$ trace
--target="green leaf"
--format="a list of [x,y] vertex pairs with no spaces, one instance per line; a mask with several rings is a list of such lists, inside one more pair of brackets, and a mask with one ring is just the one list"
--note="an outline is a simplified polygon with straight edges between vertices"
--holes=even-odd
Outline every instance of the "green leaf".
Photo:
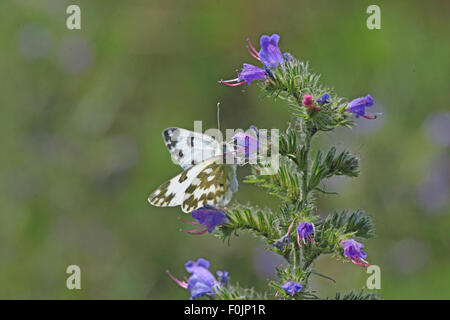
[[340,293],[336,293],[335,297],[331,299],[336,300],[378,300],[381,298],[380,297],[377,293],[369,292],[362,290],[359,293],[353,290],[349,292],[344,294]]
[[315,270],[311,270],[311,273],[327,279],[332,281],[332,282],[336,283],[336,281],[332,278],[319,272]]
[[233,286],[229,285],[225,287],[224,286],[220,287],[216,292],[214,296],[209,296],[210,299],[221,300],[267,300],[269,296],[265,293],[260,293],[256,292],[253,288],[243,288],[238,285]]
[[216,236],[225,241],[225,240],[229,241],[232,235],[237,235],[237,230],[244,230],[248,231],[254,235],[265,239],[267,243],[271,244],[282,235],[276,227],[276,216],[268,209],[262,209],[251,207],[247,207],[240,205],[236,205],[227,211],[226,210],[227,222],[217,227]]

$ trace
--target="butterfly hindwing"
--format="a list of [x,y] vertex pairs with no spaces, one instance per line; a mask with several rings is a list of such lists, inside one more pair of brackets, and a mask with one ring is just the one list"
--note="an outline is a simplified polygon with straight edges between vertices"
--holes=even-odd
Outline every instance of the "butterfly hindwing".
[[183,203],[184,196],[187,189],[200,172],[211,163],[217,160],[217,158],[212,158],[191,167],[187,169],[181,173],[170,180],[166,182],[160,186],[149,196],[148,200],[152,205],[159,206],[168,207],[180,205]]
[[173,160],[181,166],[185,170],[188,168],[212,157],[217,156],[220,151],[220,147],[218,142],[208,135],[180,128],[171,127],[164,130],[163,133],[163,139],[171,155]]
[[[209,205],[222,207],[228,203],[231,199],[232,192],[231,184],[228,177],[230,169],[232,172],[233,170],[232,166],[227,166],[217,162],[213,162],[206,167],[192,182],[186,190],[183,202],[181,207],[184,212],[190,212],[206,205]],[[230,177],[234,179],[236,177]]]

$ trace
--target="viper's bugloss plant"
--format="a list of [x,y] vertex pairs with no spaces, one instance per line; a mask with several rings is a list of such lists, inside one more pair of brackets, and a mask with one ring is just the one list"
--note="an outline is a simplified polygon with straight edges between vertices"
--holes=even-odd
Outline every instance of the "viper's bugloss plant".
[[217,271],[218,278],[216,279],[212,273],[209,270],[210,262],[200,257],[196,262],[192,261],[188,261],[185,265],[186,270],[191,274],[187,281],[181,281],[173,276],[168,272],[169,276],[181,287],[188,290],[190,293],[191,300],[197,298],[207,295],[214,297],[215,293],[223,286],[225,286],[228,282],[228,271]]
[[[310,276],[317,276],[336,281],[314,269],[314,263],[321,255],[331,255],[339,260],[364,267],[369,265],[367,253],[362,250],[363,244],[359,242],[374,236],[374,226],[370,217],[360,210],[354,211],[331,212],[326,216],[318,216],[315,199],[317,194],[335,195],[334,190],[326,190],[323,185],[324,180],[340,175],[352,178],[359,175],[360,158],[347,150],[339,152],[332,146],[327,152],[312,147],[313,138],[324,132],[331,132],[340,127],[350,128],[355,125],[355,119],[362,117],[361,121],[375,120],[376,116],[366,112],[366,108],[374,106],[374,99],[369,95],[350,101],[337,95],[334,90],[320,84],[320,76],[312,72],[308,63],[299,60],[287,53],[282,54],[278,46],[280,37],[275,34],[271,36],[261,36],[259,52],[249,41],[248,49],[252,57],[260,62],[261,67],[245,64],[235,79],[218,82],[231,86],[245,86],[256,83],[263,94],[267,97],[286,102],[291,115],[287,128],[279,137],[279,170],[273,175],[261,174],[266,165],[262,161],[250,165],[252,172],[243,182],[255,185],[281,202],[277,210],[235,203],[217,212],[210,208],[196,210],[192,215],[202,227],[190,233],[203,233],[214,230],[216,236],[230,243],[230,239],[241,231],[249,232],[259,238],[266,244],[266,248],[283,257],[287,263],[277,268],[277,280],[268,281],[271,290],[261,295],[252,289],[246,289],[228,284],[228,274],[221,273],[218,280],[208,271],[209,265],[200,260],[185,268],[192,274],[187,282],[175,281],[191,292],[191,299],[202,296],[217,299],[251,299],[255,298],[290,299],[316,299],[323,298],[309,287]],[[333,299],[374,299],[377,295],[362,291],[358,293],[336,294]],[[256,142],[239,135],[238,144],[244,146],[246,155],[250,146],[254,146]]]
[[288,282],[283,285],[282,288],[284,291],[292,296],[301,291],[302,290],[302,286],[300,283],[293,281],[289,282]]

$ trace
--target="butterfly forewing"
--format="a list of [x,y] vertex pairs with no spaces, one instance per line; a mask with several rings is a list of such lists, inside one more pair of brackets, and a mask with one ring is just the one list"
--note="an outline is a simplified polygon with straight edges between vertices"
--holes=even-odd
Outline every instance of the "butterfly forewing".
[[181,166],[185,170],[196,164],[200,163],[212,157],[216,156],[221,152],[219,143],[216,140],[209,136],[204,134],[179,128],[168,128],[163,131],[163,139],[171,155],[173,160]]
[[149,196],[148,200],[152,205],[165,207],[181,205],[181,209],[187,213],[206,205],[211,205],[221,207],[225,206],[231,199],[233,192],[237,192],[236,165],[223,164],[223,152],[233,154],[233,149],[226,145],[224,146],[210,136],[179,128],[169,128],[163,131],[163,137],[166,145],[172,157],[184,170],[183,172],[160,186]]

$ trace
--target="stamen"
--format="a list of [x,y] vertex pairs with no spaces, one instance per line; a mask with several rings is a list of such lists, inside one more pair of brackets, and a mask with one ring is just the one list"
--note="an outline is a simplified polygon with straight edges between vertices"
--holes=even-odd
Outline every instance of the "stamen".
[[256,59],[261,62],[262,62],[260,58],[254,53],[253,53],[251,49],[247,46],[248,51],[252,57]]
[[222,83],[236,82],[240,79],[236,78],[235,79],[227,80],[221,80],[217,82]]
[[360,257],[359,259],[365,263],[369,263],[367,261]]
[[197,222],[192,222],[186,221],[180,218],[177,219],[184,223],[192,225],[199,225],[199,223]]
[[355,259],[354,257],[350,256],[349,255],[349,260],[350,258],[351,262],[357,265],[361,265],[361,262],[360,262],[356,260]]
[[375,114],[367,115],[360,112],[356,112],[352,111],[354,113],[366,119],[373,120],[377,119],[377,115],[378,115],[380,114]]
[[247,41],[249,45],[249,46],[254,53],[255,53],[258,58],[258,60],[262,61],[259,59],[259,53],[253,46],[250,40],[248,38]]
[[188,283],[184,281],[181,281],[176,278],[167,270],[168,271],[166,271],[171,279],[181,287],[185,289],[187,289],[188,285]]
[[197,229],[191,230],[180,230],[183,232],[193,235],[199,235],[203,234],[209,230],[206,228],[203,229],[201,228]]
[[370,116],[366,115],[362,115],[362,117],[364,117],[366,119],[373,120],[377,119],[377,116],[375,115]]
[[[371,265],[366,261],[360,257],[349,256],[350,261],[356,265],[364,267],[367,267]],[[363,263],[364,261],[366,263]],[[362,260],[363,262],[361,262]]]
[[228,83],[224,81],[220,82],[228,86],[231,86],[232,87],[241,85],[246,83],[246,81],[244,81],[232,84],[230,83]]
[[365,260],[361,258],[358,258],[366,264],[362,264],[362,266],[367,267],[371,265],[372,264],[370,264]]
[[301,236],[297,235],[297,241],[299,248],[301,248],[300,237]]

